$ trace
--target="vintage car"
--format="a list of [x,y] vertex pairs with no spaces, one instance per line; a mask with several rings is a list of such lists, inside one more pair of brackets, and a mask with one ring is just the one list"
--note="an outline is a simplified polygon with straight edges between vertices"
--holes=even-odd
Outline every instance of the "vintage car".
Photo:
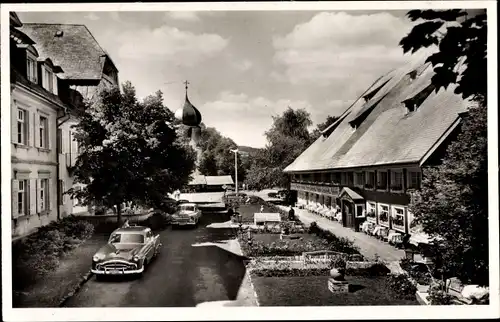
[[196,226],[201,218],[202,212],[195,203],[183,203],[178,206],[178,210],[173,214],[171,220],[171,224],[175,226],[186,225],[191,225]]
[[107,244],[98,250],[98,252],[93,256],[91,272],[98,276],[107,275],[142,274],[145,268],[159,253],[162,245],[160,240],[159,235],[154,235],[149,227],[139,226],[129,226],[119,228],[112,232]]

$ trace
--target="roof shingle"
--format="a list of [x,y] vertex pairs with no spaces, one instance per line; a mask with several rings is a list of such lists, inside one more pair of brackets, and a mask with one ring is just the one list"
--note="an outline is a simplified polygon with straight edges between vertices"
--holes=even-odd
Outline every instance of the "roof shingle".
[[[65,72],[64,77],[68,79],[75,79],[90,80],[101,79],[105,60],[107,55],[105,51],[103,50],[85,25],[58,24],[23,23],[23,26],[19,29],[36,42],[35,47],[42,58],[51,58],[55,65],[61,66]],[[59,36],[55,35],[60,32]]]
[[[454,123],[459,117],[459,113],[464,112],[470,103],[454,93],[455,86],[451,86],[438,92],[432,92],[417,110],[409,113],[402,102],[418,93],[428,86],[434,73],[432,68],[425,68],[424,59],[419,59],[389,73],[376,82],[371,88],[375,89],[387,82],[371,99],[364,103],[358,103],[351,107],[348,115],[335,129],[328,137],[321,136],[292,163],[285,168],[285,172],[334,169],[400,163],[420,162],[424,156]],[[418,70],[417,79],[412,79],[410,72]]]

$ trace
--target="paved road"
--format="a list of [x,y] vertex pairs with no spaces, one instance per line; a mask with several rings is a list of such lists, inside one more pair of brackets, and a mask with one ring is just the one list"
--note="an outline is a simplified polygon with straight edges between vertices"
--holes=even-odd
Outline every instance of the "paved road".
[[209,223],[227,221],[228,217],[218,214],[204,214],[198,228],[192,229],[175,229],[169,228],[160,232],[163,245],[162,251],[156,260],[152,262],[142,278],[126,277],[111,278],[97,281],[94,277],[83,286],[78,293],[65,304],[66,307],[179,307],[194,306],[205,301],[214,301],[235,300],[236,296],[245,273],[245,268],[240,257],[215,246],[192,247],[193,244],[225,240],[235,237],[231,229],[219,229],[205,228]]

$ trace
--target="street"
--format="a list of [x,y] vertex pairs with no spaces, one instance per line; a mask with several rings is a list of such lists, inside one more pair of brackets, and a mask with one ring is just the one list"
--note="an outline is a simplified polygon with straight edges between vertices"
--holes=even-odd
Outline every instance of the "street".
[[160,254],[145,271],[143,277],[139,278],[130,276],[105,278],[98,281],[94,276],[64,305],[68,307],[193,307],[202,302],[213,301],[235,300],[236,296],[245,273],[245,268],[241,257],[215,246],[192,247],[193,244],[225,240],[233,238],[235,233],[229,229],[217,229],[205,228],[209,224],[215,222],[222,222],[228,220],[227,216],[216,214],[204,214],[197,228],[180,228],[174,229],[170,227],[159,233],[163,246]]

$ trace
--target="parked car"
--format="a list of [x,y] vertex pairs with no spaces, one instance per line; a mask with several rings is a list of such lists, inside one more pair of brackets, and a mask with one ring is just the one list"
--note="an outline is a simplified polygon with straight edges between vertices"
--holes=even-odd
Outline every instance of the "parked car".
[[185,199],[179,199],[181,200],[177,200],[177,205],[185,204],[186,203],[190,203],[190,201]]
[[99,249],[92,258],[92,265],[91,272],[98,276],[107,275],[142,274],[145,268],[159,253],[162,245],[160,240],[159,235],[154,235],[149,227],[141,226],[130,226],[119,228],[112,232],[107,244]]
[[178,210],[172,215],[171,224],[175,226],[188,225],[197,226],[202,214],[201,210],[198,207],[195,203],[184,203],[178,206]]

